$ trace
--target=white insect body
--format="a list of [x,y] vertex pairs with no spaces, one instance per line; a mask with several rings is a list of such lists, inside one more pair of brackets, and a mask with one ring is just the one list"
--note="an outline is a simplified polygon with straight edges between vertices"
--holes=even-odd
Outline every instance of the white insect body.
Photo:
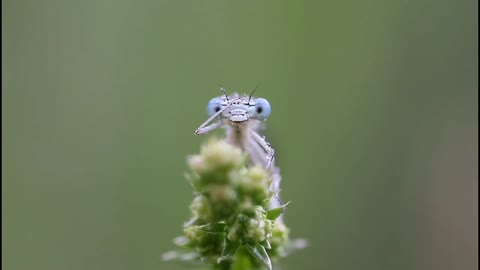
[[272,179],[270,190],[274,192],[274,197],[270,202],[269,208],[273,208],[278,207],[282,204],[278,196],[280,189],[280,185],[281,177],[279,173],[279,169],[274,165],[274,151],[264,137],[260,136],[256,131],[267,118],[270,115],[271,109],[269,102],[265,99],[261,98],[255,98],[251,96],[235,94],[226,95],[211,99],[207,107],[207,111],[210,116],[195,132],[196,135],[204,134],[220,127],[226,128],[226,141],[241,148],[249,154],[251,164],[256,165],[260,165],[268,171]]

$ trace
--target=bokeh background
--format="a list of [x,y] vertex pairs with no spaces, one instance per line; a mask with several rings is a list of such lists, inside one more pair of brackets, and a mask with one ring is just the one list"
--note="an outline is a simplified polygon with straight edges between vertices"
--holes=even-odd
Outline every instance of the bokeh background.
[[2,0],[2,131],[2,237],[2,265],[6,270],[188,269],[180,264],[160,260],[161,254],[173,248],[172,239],[182,233],[181,225],[189,216],[188,206],[194,194],[184,178],[186,156],[198,152],[200,145],[212,135],[194,137],[193,132],[206,118],[207,100],[220,94],[219,84],[229,91],[249,92],[258,85],[256,94],[270,100],[273,109],[265,134],[275,149],[283,177],[283,199],[293,201],[285,217],[294,237],[309,238],[310,247],[281,261],[280,269],[477,269],[478,265],[478,100],[478,2],[474,0],[359,1],[218,1]]

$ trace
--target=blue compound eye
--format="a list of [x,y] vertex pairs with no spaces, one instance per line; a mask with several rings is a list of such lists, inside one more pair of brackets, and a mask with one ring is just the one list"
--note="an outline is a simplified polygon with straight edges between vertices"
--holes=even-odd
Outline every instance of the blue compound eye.
[[262,98],[257,98],[256,101],[255,108],[255,112],[254,117],[259,120],[265,120],[270,115],[271,111],[271,107],[269,103],[266,99]]
[[210,100],[207,106],[207,112],[209,116],[211,116],[222,109],[223,100],[217,97]]

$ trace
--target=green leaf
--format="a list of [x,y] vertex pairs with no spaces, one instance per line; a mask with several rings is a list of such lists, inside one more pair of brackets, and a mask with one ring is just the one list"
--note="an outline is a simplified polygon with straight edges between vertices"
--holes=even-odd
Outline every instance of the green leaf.
[[250,253],[256,258],[263,262],[269,269],[270,270],[272,270],[272,264],[267,252],[266,251],[265,247],[264,247],[258,243],[254,246],[247,245],[247,248]]
[[192,218],[192,219],[186,222],[183,226],[183,228],[185,228],[193,226],[198,222],[200,221],[200,220],[196,218]]
[[199,176],[193,173],[185,173],[184,175],[187,181],[192,187],[195,192],[196,193],[200,191],[201,190],[201,186],[197,179],[199,178]]
[[281,206],[280,207],[268,210],[266,216],[267,214],[267,219],[272,220],[272,221],[277,219],[286,209],[287,205],[291,203],[289,201]]
[[238,242],[234,242],[228,241],[225,237],[225,243],[224,248],[221,255],[217,260],[217,263],[219,263],[230,258],[231,256],[235,254],[240,245]]
[[203,231],[207,233],[216,234],[224,233],[225,223],[221,222],[220,223],[212,224],[208,224],[194,227],[197,229]]
[[254,269],[252,262],[251,255],[250,257],[249,253],[244,246],[240,246],[242,247],[239,247],[235,255],[235,258],[232,265],[231,270],[239,270]]
[[271,249],[271,245],[268,240],[266,240],[260,243],[260,244],[266,248],[267,249]]

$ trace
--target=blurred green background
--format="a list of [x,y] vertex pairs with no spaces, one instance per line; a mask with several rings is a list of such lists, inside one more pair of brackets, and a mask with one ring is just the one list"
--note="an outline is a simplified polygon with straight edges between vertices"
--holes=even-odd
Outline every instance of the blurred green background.
[[194,194],[184,178],[186,155],[196,153],[209,136],[193,136],[193,132],[206,118],[207,100],[220,94],[220,83],[229,91],[248,92],[258,85],[256,95],[268,98],[273,108],[265,134],[275,149],[283,177],[283,199],[293,201],[285,217],[293,236],[310,239],[310,247],[281,261],[280,269],[478,269],[478,222],[478,77],[477,0],[362,1],[100,1],[2,0],[2,87],[2,162],[3,170],[2,213],[2,266],[6,269],[93,269],[187,269],[179,264],[161,261],[160,254],[173,248],[172,239],[182,233],[181,225],[189,216],[188,206]]

